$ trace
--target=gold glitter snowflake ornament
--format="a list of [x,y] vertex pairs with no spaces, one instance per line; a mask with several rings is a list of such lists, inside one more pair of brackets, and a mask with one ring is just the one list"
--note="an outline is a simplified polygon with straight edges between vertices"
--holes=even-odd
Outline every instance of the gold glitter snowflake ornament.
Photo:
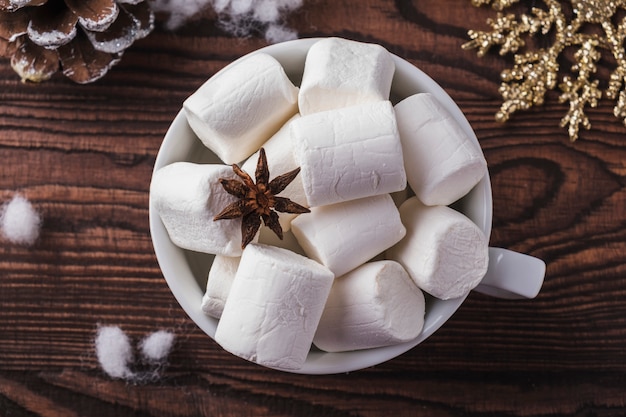
[[[602,93],[599,87],[599,80],[594,79],[597,69],[596,65],[601,58],[603,51],[614,59],[616,67],[611,74],[605,96],[617,101],[613,113],[626,124],[626,56],[624,50],[624,41],[626,37],[626,17],[617,18],[618,10],[626,11],[626,0],[571,0],[572,17],[568,19],[564,7],[565,3],[558,0],[543,0],[544,8],[534,6],[528,14],[503,13],[502,11],[520,0],[471,0],[474,6],[490,5],[498,12],[496,18],[486,21],[492,31],[469,30],[468,34],[472,40],[463,45],[464,49],[478,48],[478,56],[482,56],[492,47],[499,47],[499,55],[514,54],[514,66],[501,72],[502,82],[499,90],[504,100],[495,119],[505,122],[516,110],[526,110],[535,105],[543,104],[546,92],[557,87],[561,90],[560,102],[569,102],[569,110],[560,122],[562,127],[567,126],[570,140],[575,141],[578,137],[580,126],[590,130],[591,125],[584,111],[588,107],[596,107]],[[574,63],[571,68],[573,76],[563,75],[559,83],[559,58],[569,46],[575,48]],[[550,47],[521,51],[525,44],[525,36],[552,35]],[[593,33],[582,29],[591,25],[599,28],[603,34]]]

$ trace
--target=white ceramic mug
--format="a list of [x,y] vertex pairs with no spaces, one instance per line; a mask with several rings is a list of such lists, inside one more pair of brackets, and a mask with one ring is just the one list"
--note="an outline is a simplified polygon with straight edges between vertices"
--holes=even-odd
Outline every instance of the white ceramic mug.
[[[213,339],[218,320],[204,314],[201,309],[201,302],[205,288],[207,276],[213,257],[184,250],[172,243],[151,202],[150,207],[150,229],[156,255],[164,276],[174,296],[189,316],[206,333]],[[296,372],[304,374],[329,374],[353,371],[376,365],[391,359],[413,348],[431,335],[445,323],[460,306],[466,297],[443,301],[429,296],[427,303],[424,327],[420,335],[412,341],[397,345],[349,352],[333,353],[322,352],[312,348],[303,367]],[[542,285],[545,272],[545,262],[533,257],[504,249],[490,248],[490,259],[488,272],[476,291],[503,298],[532,298],[537,295]],[[396,70],[392,84],[391,99],[396,102],[415,93],[426,92],[432,93],[453,116],[471,138],[478,143],[475,134],[460,109],[440,86],[419,69],[395,55]],[[178,161],[187,161],[199,163],[223,163],[199,141],[189,126],[182,111],[176,117],[166,134],[156,160],[154,170]],[[487,174],[469,194],[455,204],[455,208],[462,212],[479,226],[486,236],[490,237],[492,217],[492,194],[490,180]],[[300,83],[308,48],[319,39],[302,39],[269,46],[252,53],[262,52],[272,55],[283,65],[287,74],[296,85]]]

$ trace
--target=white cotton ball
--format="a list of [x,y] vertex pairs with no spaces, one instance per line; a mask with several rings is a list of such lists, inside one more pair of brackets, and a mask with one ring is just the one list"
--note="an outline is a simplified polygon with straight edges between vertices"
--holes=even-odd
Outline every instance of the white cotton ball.
[[211,0],[212,5],[214,9],[217,13],[223,13],[228,6],[230,2],[230,0]]
[[291,11],[296,9],[302,6],[303,2],[303,0],[275,0],[275,2],[278,6],[278,7],[287,11]]
[[230,13],[235,16],[250,13],[253,9],[253,5],[254,1],[252,0],[230,0]]
[[146,360],[150,362],[164,362],[171,351],[175,340],[175,335],[171,332],[163,330],[155,332],[144,338],[140,344],[141,353]]
[[15,195],[12,200],[4,205],[0,210],[0,228],[4,236],[10,241],[17,244],[21,244],[29,246],[35,243],[39,236],[41,223],[41,218],[39,214],[33,207],[28,200],[20,195]]
[[302,5],[302,0],[256,0],[252,10],[254,19],[261,22],[268,23],[278,23],[286,12],[289,12],[298,8]]
[[270,43],[278,43],[297,39],[298,35],[297,31],[287,27],[282,23],[284,15],[291,10],[299,8],[302,4],[302,0],[284,0],[280,1],[268,0],[259,0],[255,7],[254,14],[255,19],[261,22],[269,23],[265,32],[265,39]]
[[278,8],[277,2],[270,0],[261,0],[256,3],[253,11],[253,15],[255,19],[261,22],[275,22],[279,20],[280,16],[280,12]]
[[154,12],[162,12],[169,15],[166,22],[166,27],[171,30],[175,29],[181,26],[194,16],[210,5],[218,15],[218,25],[224,30],[237,37],[247,36],[258,28],[269,24],[265,38],[272,43],[295,39],[297,36],[297,32],[278,25],[283,21],[288,13],[302,6],[304,0],[154,0],[150,3]]
[[270,24],[267,29],[265,33],[265,39],[270,43],[278,43],[287,41],[297,39],[297,32],[284,26],[275,24]]
[[135,376],[129,367],[129,363],[133,362],[133,353],[130,340],[126,334],[117,326],[104,326],[99,328],[96,336],[95,343],[96,355],[104,372],[113,378],[131,379]]
[[167,29],[172,30],[176,29],[184,24],[184,23],[207,7],[213,0],[153,0],[150,4],[154,12],[161,12],[169,14],[168,18],[165,25]]

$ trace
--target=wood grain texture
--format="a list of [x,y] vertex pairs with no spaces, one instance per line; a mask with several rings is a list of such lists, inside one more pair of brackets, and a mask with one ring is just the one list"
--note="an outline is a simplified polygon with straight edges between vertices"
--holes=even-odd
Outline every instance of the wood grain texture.
[[[148,190],[153,164],[163,136],[185,98],[215,72],[239,56],[265,45],[260,38],[235,39],[215,28],[215,18],[210,12],[173,33],[160,29],[128,50],[120,64],[99,82],[80,87],[59,76],[41,85],[21,84],[6,60],[0,63],[0,203],[20,192],[40,210],[45,220],[41,238],[33,248],[24,248],[0,239],[0,416],[384,416],[626,416],[626,128],[612,116],[612,103],[604,98],[589,114],[594,128],[572,144],[558,124],[566,109],[551,92],[544,107],[516,115],[504,126],[493,121],[500,103],[498,73],[512,61],[492,53],[483,58],[461,48],[469,28],[483,28],[494,11],[472,7],[469,1],[310,0],[287,21],[302,37],[339,36],[378,43],[415,64],[440,83],[457,102],[476,131],[488,161],[494,193],[494,225],[490,243],[544,258],[548,265],[544,288],[535,300],[510,302],[473,293],[447,324],[423,344],[396,359],[370,369],[343,375],[307,377],[276,372],[245,362],[221,350],[188,319],[167,288],[153,253],[148,226]],[[159,380],[135,385],[110,379],[100,370],[92,348],[98,325],[120,325],[135,341],[160,328],[176,332],[177,344]]]

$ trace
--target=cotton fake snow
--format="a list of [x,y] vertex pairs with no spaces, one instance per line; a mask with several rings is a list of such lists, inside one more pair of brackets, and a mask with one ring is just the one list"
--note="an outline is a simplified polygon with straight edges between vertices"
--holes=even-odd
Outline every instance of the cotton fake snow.
[[96,355],[102,369],[108,376],[114,379],[123,379],[135,384],[139,384],[158,381],[175,342],[175,334],[169,331],[161,330],[152,333],[144,338],[137,346],[142,357],[141,361],[135,361],[133,343],[127,334],[118,326],[99,326],[94,343]]
[[172,30],[179,28],[181,26],[192,17],[200,12],[207,7],[212,0],[153,0],[150,5],[155,12],[164,12],[170,14],[166,24],[167,29]]
[[41,224],[41,217],[28,200],[19,194],[13,197],[8,203],[4,204],[0,210],[0,228],[4,237],[14,243],[28,246],[33,245],[39,236]]
[[143,357],[149,362],[153,362],[157,363],[164,362],[172,349],[175,339],[175,334],[164,330],[159,330],[149,335],[141,341],[140,346],[139,346]]
[[271,23],[268,27],[265,33],[265,37],[268,42],[273,44],[297,39],[298,35],[296,31],[288,28],[282,25]]
[[98,360],[104,372],[113,378],[128,379],[132,379],[134,375],[133,371],[129,368],[129,364],[133,361],[133,352],[131,342],[128,336],[124,333],[120,327],[114,326],[103,326],[98,329],[95,341],[95,349]]
[[297,38],[297,32],[285,26],[284,22],[288,14],[302,6],[304,0],[154,0],[150,3],[154,12],[162,12],[169,15],[165,24],[166,28],[173,30],[178,28],[209,6],[218,14],[217,23],[224,30],[238,37],[245,37],[255,32],[264,33],[265,39],[271,43],[281,42]]

